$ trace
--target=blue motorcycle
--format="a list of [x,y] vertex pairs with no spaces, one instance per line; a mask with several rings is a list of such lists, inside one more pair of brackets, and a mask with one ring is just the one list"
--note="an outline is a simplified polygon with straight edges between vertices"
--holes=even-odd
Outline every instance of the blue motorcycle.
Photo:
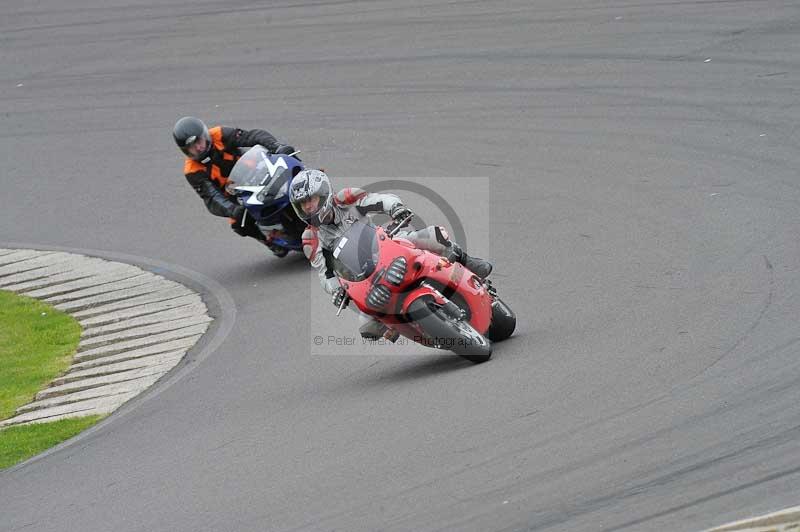
[[292,178],[305,168],[303,164],[296,156],[297,152],[290,155],[269,153],[263,146],[257,145],[246,150],[233,167],[226,184],[227,193],[236,197],[238,202],[246,208],[245,217],[252,216],[260,229],[267,238],[267,243],[277,256],[283,257],[290,251],[302,251],[301,235],[306,226],[297,216],[290,204],[288,193]]

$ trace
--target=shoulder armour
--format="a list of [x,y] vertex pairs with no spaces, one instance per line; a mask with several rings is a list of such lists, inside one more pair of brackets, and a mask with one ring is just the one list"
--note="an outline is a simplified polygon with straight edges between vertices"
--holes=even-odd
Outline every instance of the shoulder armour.
[[356,187],[349,187],[341,190],[335,195],[334,202],[338,205],[352,205],[362,198],[367,195],[367,191]]

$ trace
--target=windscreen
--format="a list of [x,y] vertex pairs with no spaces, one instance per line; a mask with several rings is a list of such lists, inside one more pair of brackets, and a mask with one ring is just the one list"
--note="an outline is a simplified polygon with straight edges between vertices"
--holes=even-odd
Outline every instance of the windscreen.
[[235,194],[234,188],[238,186],[265,186],[267,191],[273,183],[283,183],[290,174],[283,177],[283,173],[288,171],[288,165],[283,156],[270,154],[264,147],[258,145],[249,149],[235,164],[229,176],[226,186],[228,193]]
[[355,222],[345,234],[336,241],[332,252],[334,271],[342,278],[348,281],[355,282],[362,281],[372,275],[379,261],[379,247],[378,240],[374,226],[359,222]]

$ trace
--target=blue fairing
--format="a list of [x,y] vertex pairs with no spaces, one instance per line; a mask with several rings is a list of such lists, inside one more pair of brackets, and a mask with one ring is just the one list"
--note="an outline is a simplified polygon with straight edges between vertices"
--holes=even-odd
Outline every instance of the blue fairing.
[[[266,226],[282,225],[286,228],[285,221],[290,220],[298,220],[290,204],[288,193],[292,178],[305,167],[297,157],[280,154],[270,154],[263,146],[255,146],[247,151],[235,164],[228,179],[227,191],[231,194],[235,194],[241,204],[245,206],[249,215],[253,217],[259,225]],[[275,238],[272,242],[285,248],[298,250],[302,247],[300,239],[289,239]]]
[[239,196],[243,199],[249,215],[253,216],[260,225],[273,225],[280,222],[281,215],[281,211],[288,208],[291,209],[288,198],[284,197],[279,198],[272,201],[266,202],[262,205],[257,205],[247,204],[247,199],[251,197],[252,193],[242,192]]
[[273,243],[285,248],[293,250],[298,251],[302,250],[302,239],[292,239],[274,238]]

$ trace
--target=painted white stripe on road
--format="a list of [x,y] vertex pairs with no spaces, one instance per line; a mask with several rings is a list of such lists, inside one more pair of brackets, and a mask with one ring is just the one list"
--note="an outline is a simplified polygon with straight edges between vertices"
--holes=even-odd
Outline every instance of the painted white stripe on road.
[[0,428],[27,423],[56,421],[60,419],[109,414],[140,393],[140,391],[133,391],[122,394],[71,403],[51,408],[24,413],[7,420],[0,422]]
[[163,364],[158,366],[148,367],[97,377],[91,377],[47,388],[37,393],[35,397],[37,401],[48,398],[65,395],[75,392],[133,380],[143,377],[153,375],[162,375],[167,372]]
[[0,268],[0,278],[21,273],[29,272],[59,264],[70,263],[73,259],[68,254],[62,253],[54,253],[43,256],[27,257],[18,261],[10,261],[3,263],[2,259],[11,257],[11,255],[6,257],[0,258],[0,264],[3,264]]
[[71,371],[65,375],[54,380],[52,385],[60,385],[91,377],[98,377],[115,373],[137,369],[169,363],[177,363],[184,355],[187,350],[182,350],[172,351],[147,357],[136,358],[121,362],[102,365],[82,370],[75,371]]
[[114,311],[98,312],[91,310],[80,312],[72,313],[73,317],[79,320],[82,326],[89,327],[105,325],[136,317],[148,315],[166,310],[203,303],[200,296],[196,294],[193,294],[142,306],[137,306],[130,308],[125,308]]
[[192,293],[184,287],[166,279],[157,279],[136,287],[100,294],[62,303],[54,304],[56,308],[67,312],[78,311],[94,307],[105,306],[112,303],[133,301],[137,297],[149,296],[153,297],[152,301],[157,301],[166,294],[185,295]]
[[189,337],[144,348],[124,352],[116,355],[93,359],[78,363],[74,363],[72,368],[76,369],[83,369],[130,360],[137,358],[150,356],[164,353],[170,351],[182,349],[188,350],[199,339],[199,335],[194,337]]
[[82,348],[87,350],[93,348],[125,341],[148,337],[155,334],[164,333],[202,324],[212,321],[210,317],[206,315],[198,315],[176,320],[166,321],[142,327],[134,328],[130,328],[117,332],[85,338],[81,343]]
[[[70,281],[92,277],[96,274],[78,259],[71,259],[70,261],[43,268],[11,275],[0,277],[0,287],[17,292],[25,292]],[[106,273],[114,271],[114,267],[107,267],[103,270]],[[97,264],[101,264],[100,259],[93,259]],[[117,265],[119,269],[129,265]]]
[[45,300],[51,305],[127,288],[132,288],[153,281],[158,277],[153,274],[134,270],[124,270],[117,272],[98,275],[69,282],[26,292],[27,296]]
[[53,397],[34,402],[19,408],[17,412],[20,414],[31,412],[38,410],[43,410],[78,402],[112,396],[137,391],[143,391],[161,378],[162,374],[152,374],[136,379],[99,387],[92,388],[78,392]]
[[145,305],[149,306],[152,303],[158,303],[192,294],[187,288],[180,287],[166,289],[155,293],[134,297],[121,301],[84,308],[81,304],[76,305],[71,303],[59,305],[55,305],[56,308],[69,312],[77,317],[82,317],[93,316],[111,311],[122,310]]
[[207,307],[202,303],[192,305],[184,306],[138,317],[126,319],[105,325],[88,328],[84,328],[82,335],[85,338],[90,338],[96,336],[104,335],[159,323],[167,323],[173,320],[178,320],[194,316],[207,315]]
[[89,360],[111,356],[128,351],[148,347],[165,343],[174,340],[202,335],[207,329],[207,324],[201,324],[159,334],[150,335],[144,338],[135,339],[102,346],[82,351],[79,344],[79,349],[74,358],[75,362],[84,362]]
[[43,252],[32,250],[15,250],[14,252],[0,257],[0,266],[8,265],[19,262],[26,261],[33,259],[39,259],[48,255],[52,255],[58,252]]

